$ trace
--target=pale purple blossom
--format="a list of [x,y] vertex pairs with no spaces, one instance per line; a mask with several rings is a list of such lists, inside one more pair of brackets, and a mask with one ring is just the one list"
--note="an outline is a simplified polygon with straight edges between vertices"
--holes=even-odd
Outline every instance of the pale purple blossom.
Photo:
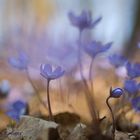
[[59,78],[64,75],[65,71],[59,66],[55,68],[57,69],[53,70],[51,65],[49,64],[43,64],[45,65],[41,64],[40,69],[40,74],[45,78],[49,80],[51,80]]
[[140,84],[138,83],[134,80],[126,80],[124,84],[124,88],[128,93],[133,95],[138,93],[140,89]]
[[97,18],[94,22],[92,19],[92,15],[90,11],[85,11],[83,10],[80,15],[76,15],[72,12],[70,12],[69,11],[68,16],[72,25],[78,28],[79,28],[80,32],[81,31],[85,29],[90,29],[94,27],[101,21],[102,17]]
[[86,52],[93,58],[99,54],[107,51],[111,48],[112,44],[112,42],[110,42],[106,44],[102,44],[101,42],[94,41],[90,42],[87,46],[86,44],[84,48],[85,52]]
[[140,63],[131,63],[129,62],[126,64],[127,74],[130,78],[131,79],[136,78],[140,76]]
[[137,111],[140,112],[140,96],[133,98],[131,102],[132,103],[132,107]]
[[17,57],[10,57],[8,60],[9,64],[14,67],[20,70],[28,69],[27,68],[29,61],[29,59],[27,55],[27,54],[22,51],[19,52]]
[[119,54],[114,54],[108,57],[109,58],[109,62],[115,67],[117,68],[118,67],[122,66],[126,64],[128,60],[123,56]]
[[29,113],[28,110],[29,112],[28,108],[28,104],[27,103],[20,100],[18,100],[14,102],[10,105],[9,109],[6,114],[11,118],[16,121],[19,121],[21,115],[27,115]]

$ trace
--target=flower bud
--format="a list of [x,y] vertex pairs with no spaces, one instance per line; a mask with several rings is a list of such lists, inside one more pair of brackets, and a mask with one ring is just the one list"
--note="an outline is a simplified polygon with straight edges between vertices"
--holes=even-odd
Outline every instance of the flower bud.
[[110,97],[117,98],[119,98],[123,93],[124,92],[123,89],[119,88],[116,88],[112,90],[112,87],[110,90]]

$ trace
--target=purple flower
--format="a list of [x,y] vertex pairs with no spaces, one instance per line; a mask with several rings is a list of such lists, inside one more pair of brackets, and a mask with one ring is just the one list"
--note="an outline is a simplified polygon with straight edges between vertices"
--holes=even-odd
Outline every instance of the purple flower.
[[109,60],[111,64],[115,67],[119,67],[125,65],[126,64],[128,60],[123,56],[119,54],[114,54],[110,56],[109,55]]
[[16,101],[10,105],[10,108],[6,114],[10,117],[16,121],[18,121],[19,120],[21,115],[29,114],[28,113],[28,107],[27,103],[26,103],[22,101],[18,100],[19,101]]
[[20,70],[28,69],[27,68],[29,61],[29,59],[27,55],[22,51],[23,52],[19,52],[17,57],[13,57],[9,58],[8,62],[12,65],[10,66],[12,66]]
[[7,115],[8,116],[12,119],[16,121],[19,121],[20,117],[17,111],[13,109],[14,110],[11,110],[6,113]]
[[123,89],[119,88],[116,88],[112,90],[112,87],[110,90],[110,97],[117,98],[118,98],[124,93]]
[[45,78],[49,80],[57,79],[58,78],[62,76],[63,76],[65,71],[63,70],[62,69],[59,65],[53,72],[52,70],[52,66],[49,64],[43,64],[45,65],[41,64],[40,69],[40,74]]
[[124,88],[128,93],[133,94],[137,94],[140,89],[140,84],[136,84],[138,83],[134,80],[126,80],[124,84]]
[[131,102],[133,107],[136,111],[140,111],[140,96],[133,98]]
[[90,43],[84,48],[87,53],[92,57],[94,58],[95,56],[101,53],[105,52],[110,49],[110,48],[112,44],[112,42],[108,43],[104,45],[100,42],[94,41],[93,41]]
[[133,64],[133,63],[128,62],[126,65],[127,73],[128,75],[131,79],[136,78],[140,76],[140,64],[138,63]]
[[15,102],[12,104],[12,107],[18,112],[20,113],[18,114],[24,115],[22,114],[26,114],[27,110],[27,103],[26,103],[22,101],[19,100]]
[[69,12],[69,14],[68,15],[72,25],[77,27],[77,29],[78,27],[80,31],[84,30],[85,29],[89,29],[87,28],[91,29],[92,28],[100,22],[102,18],[101,17],[97,18],[94,22],[92,19],[92,16],[90,11],[82,11],[80,15],[78,16],[73,13],[74,12]]

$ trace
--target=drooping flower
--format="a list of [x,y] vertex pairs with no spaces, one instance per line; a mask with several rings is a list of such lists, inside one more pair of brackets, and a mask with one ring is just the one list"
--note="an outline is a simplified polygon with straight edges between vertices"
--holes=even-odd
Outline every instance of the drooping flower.
[[112,127],[113,125],[112,129],[113,139],[115,138],[115,129],[116,131],[115,119],[113,111],[111,105],[109,103],[109,99],[114,98],[118,98],[122,95],[123,95],[124,92],[123,89],[119,88],[116,88],[112,90],[112,86],[110,89],[110,95],[107,97],[106,102],[107,105],[110,111],[112,118],[112,124],[113,122]]
[[112,87],[110,90],[110,97],[117,98],[118,98],[122,95],[123,95],[124,92],[123,89],[119,88],[116,88],[112,90]]
[[127,62],[128,60],[123,56],[119,54],[114,54],[108,57],[109,58],[109,62],[115,67],[118,68],[116,67],[124,66]]
[[136,78],[140,76],[140,63],[131,63],[129,62],[126,64],[127,74],[131,79]]
[[139,112],[140,110],[140,96],[133,98],[131,102],[132,103],[132,107],[137,111]]
[[85,11],[83,10],[80,15],[76,15],[72,12],[70,12],[69,11],[68,16],[72,25],[78,28],[79,28],[80,32],[81,31],[85,29],[90,29],[94,27],[100,22],[102,18],[101,17],[97,18],[94,22],[92,19],[92,15],[90,11]]
[[100,42],[94,41],[90,42],[86,47],[84,47],[85,52],[86,52],[93,58],[99,54],[105,52],[111,48],[112,44],[112,42],[108,43],[104,45]]
[[19,120],[21,115],[25,115],[28,114],[28,107],[27,103],[19,100],[17,101],[15,101],[15,102],[11,104],[10,108],[7,112],[6,114],[14,120],[17,121]]
[[20,70],[28,69],[27,68],[29,61],[29,59],[26,53],[22,51],[20,51],[19,53],[18,51],[18,56],[16,57],[10,57],[8,60],[8,61],[10,64],[12,66]]
[[40,74],[45,78],[49,80],[53,80],[58,78],[62,76],[63,76],[65,71],[59,66],[53,71],[52,68],[53,67],[49,64],[43,64],[45,65],[41,64],[40,69]]
[[135,95],[133,94],[137,94],[140,89],[140,84],[139,84],[134,80],[126,80],[124,84],[124,89],[129,93]]

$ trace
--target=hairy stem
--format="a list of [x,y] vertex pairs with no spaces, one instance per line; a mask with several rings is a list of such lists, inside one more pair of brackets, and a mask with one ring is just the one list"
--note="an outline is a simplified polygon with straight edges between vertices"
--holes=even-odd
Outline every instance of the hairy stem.
[[112,120],[113,126],[112,130],[113,138],[114,140],[115,138],[115,131],[116,127],[114,115],[111,107],[109,103],[109,99],[112,98],[110,96],[106,99],[106,103],[111,113]]
[[39,92],[35,85],[34,84],[31,78],[27,67],[26,72],[27,78],[33,88],[38,99],[41,104],[46,108],[47,108],[45,104],[42,100],[39,94]]
[[50,91],[49,90],[50,80],[48,78],[47,83],[47,101],[48,105],[49,117],[50,120],[53,120],[53,117],[51,109],[50,98]]

